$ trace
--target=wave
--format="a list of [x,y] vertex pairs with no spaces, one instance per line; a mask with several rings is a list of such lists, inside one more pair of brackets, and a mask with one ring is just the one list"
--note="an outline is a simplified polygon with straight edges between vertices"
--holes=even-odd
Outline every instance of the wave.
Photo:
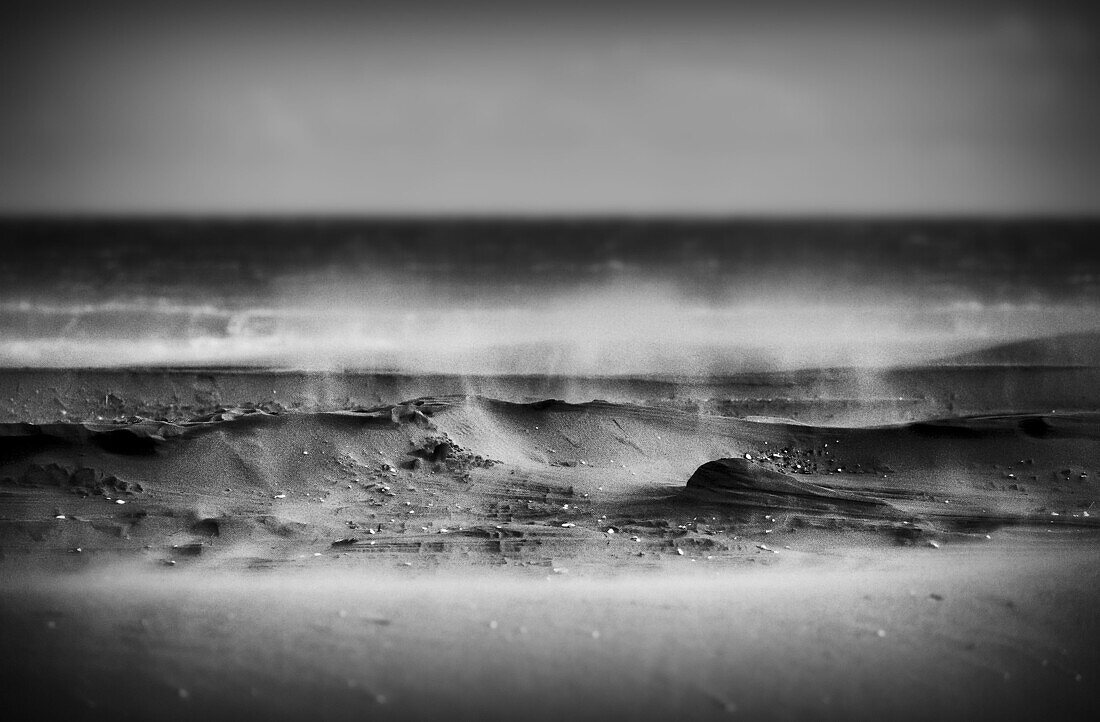
[[212,303],[114,301],[74,304],[11,302],[0,304],[0,365],[11,367],[211,366],[263,366],[271,368],[388,370],[421,373],[612,375],[678,374],[694,376],[832,366],[885,367],[919,364],[954,355],[962,362],[988,347],[1031,339],[1040,327],[1046,337],[1060,330],[1093,333],[1100,314],[1090,307],[956,307],[910,309],[890,304],[875,306],[761,304],[753,307],[700,308],[647,289],[616,289],[549,299],[546,307],[452,308],[419,300],[420,306],[397,298],[364,307],[342,303],[338,295],[288,307],[225,308]]
[[0,237],[11,250],[0,270],[0,366],[234,365],[326,369],[388,369],[414,373],[665,374],[697,375],[828,366],[897,366],[1050,335],[1100,331],[1100,258],[1090,245],[1096,226],[1085,222],[877,221],[589,220],[305,219],[299,221],[146,219],[18,220],[0,221]]

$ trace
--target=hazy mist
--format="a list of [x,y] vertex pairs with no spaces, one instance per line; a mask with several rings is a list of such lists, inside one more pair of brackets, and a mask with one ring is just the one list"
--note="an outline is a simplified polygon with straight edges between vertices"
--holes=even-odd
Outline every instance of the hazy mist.
[[488,3],[232,3],[19,3],[4,16],[7,30],[0,66],[5,108],[0,120],[0,210],[10,212],[509,213],[1094,213],[1100,210],[1100,86],[1097,81],[1098,13],[1077,2],[934,3],[790,2],[745,5],[720,3]]

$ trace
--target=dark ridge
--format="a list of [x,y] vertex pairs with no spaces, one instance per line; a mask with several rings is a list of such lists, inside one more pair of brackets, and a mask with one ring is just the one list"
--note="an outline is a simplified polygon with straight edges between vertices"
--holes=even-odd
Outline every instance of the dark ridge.
[[[43,452],[69,446],[70,442],[65,439],[31,431],[24,435],[11,435],[0,432],[0,465],[17,462]],[[32,425],[20,425],[29,427]]]
[[114,454],[134,456],[149,455],[155,455],[158,440],[149,435],[144,435],[125,428],[116,430],[93,434],[90,438],[91,442],[103,450]]
[[875,509],[885,513],[895,511],[889,504],[879,499],[837,490],[798,479],[739,458],[724,458],[704,463],[690,477],[685,488],[691,494],[703,493],[711,500],[727,499],[731,503],[752,506],[815,510],[855,507],[862,509]]
[[933,438],[975,438],[995,436],[1015,436],[1020,435],[1039,439],[1100,438],[1100,414],[1093,412],[1080,412],[1057,414],[1028,414],[982,415],[917,422],[899,427],[908,428],[918,435]]
[[545,410],[549,411],[568,410],[573,410],[581,408],[589,404],[572,404],[562,400],[550,399],[534,402],[527,404],[517,404],[535,410]]
[[1031,339],[994,345],[984,349],[946,357],[929,364],[935,366],[966,366],[989,367],[1011,366],[1057,368],[1100,367],[1100,332],[1061,334],[1044,338]]
[[216,537],[220,536],[221,530],[221,523],[218,519],[212,518],[205,518],[193,523],[190,529],[193,533],[208,537]]

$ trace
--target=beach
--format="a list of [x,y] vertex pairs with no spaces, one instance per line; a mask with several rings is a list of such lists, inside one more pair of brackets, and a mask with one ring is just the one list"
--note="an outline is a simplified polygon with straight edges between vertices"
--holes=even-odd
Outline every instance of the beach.
[[[1096,566],[1100,433],[1095,412],[1053,409],[903,420],[914,405],[865,404],[877,423],[854,423],[860,400],[818,401],[817,415],[844,410],[846,425],[810,424],[816,406],[777,386],[761,414],[725,415],[689,403],[700,384],[680,386],[682,403],[541,400],[522,403],[461,394],[368,404],[227,403],[232,395],[275,385],[306,387],[299,376],[252,371],[98,372],[28,370],[5,375],[22,396],[21,420],[3,423],[2,551],[6,695],[44,714],[70,713],[82,718],[227,718],[235,716],[413,719],[446,715],[461,719],[738,717],[757,719],[919,718],[1024,719],[1040,714],[1085,718],[1097,709],[1089,682],[1099,671]],[[127,417],[80,406],[75,388],[133,403]],[[387,378],[342,380],[368,394],[408,389]],[[750,384],[759,398],[757,378],[710,380],[704,391]],[[607,383],[604,392],[653,391],[650,381]],[[1077,369],[1083,406],[1093,371]],[[699,469],[719,458],[731,461],[707,477]],[[515,378],[483,382],[520,389]],[[932,394],[917,409],[937,409]]]
[[10,720],[625,722],[734,721],[1000,722],[1100,720],[1100,8],[1071,0],[951,2],[466,2],[24,1],[5,13],[0,112],[0,710]]
[[0,303],[0,669],[4,698],[33,718],[108,719],[719,719],[1088,719],[1095,715],[1100,642],[1097,555],[1100,544],[1100,290],[1088,222],[617,220],[76,220],[0,222],[0,235],[25,250],[5,264]]

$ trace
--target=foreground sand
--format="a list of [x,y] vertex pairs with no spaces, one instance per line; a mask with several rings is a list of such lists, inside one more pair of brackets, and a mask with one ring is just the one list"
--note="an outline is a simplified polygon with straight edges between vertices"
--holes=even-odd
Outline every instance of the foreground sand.
[[826,553],[787,553],[766,568],[684,562],[676,568],[609,576],[575,572],[549,575],[499,570],[466,574],[380,571],[327,559],[311,570],[256,571],[244,573],[108,568],[56,577],[9,577],[1,596],[6,696],[41,714],[110,719],[310,718],[323,719],[1086,719],[1100,710],[1094,685],[1099,669],[1095,540],[1084,546],[1044,534],[1014,534],[990,546],[876,550],[835,548]]
[[[279,403],[231,404],[164,417],[99,420],[89,414],[42,415],[58,394],[46,385],[11,403],[31,412],[0,427],[0,592],[5,696],[38,711],[108,719],[237,717],[419,719],[442,716],[461,719],[539,718],[960,719],[1086,718],[1098,711],[1094,686],[1100,675],[1100,524],[1100,422],[1088,409],[1044,411],[1013,407],[994,415],[848,428],[714,415],[682,404],[506,402],[475,396],[428,397],[406,403],[288,411]],[[722,457],[786,481],[774,486],[687,485],[699,465]]]

